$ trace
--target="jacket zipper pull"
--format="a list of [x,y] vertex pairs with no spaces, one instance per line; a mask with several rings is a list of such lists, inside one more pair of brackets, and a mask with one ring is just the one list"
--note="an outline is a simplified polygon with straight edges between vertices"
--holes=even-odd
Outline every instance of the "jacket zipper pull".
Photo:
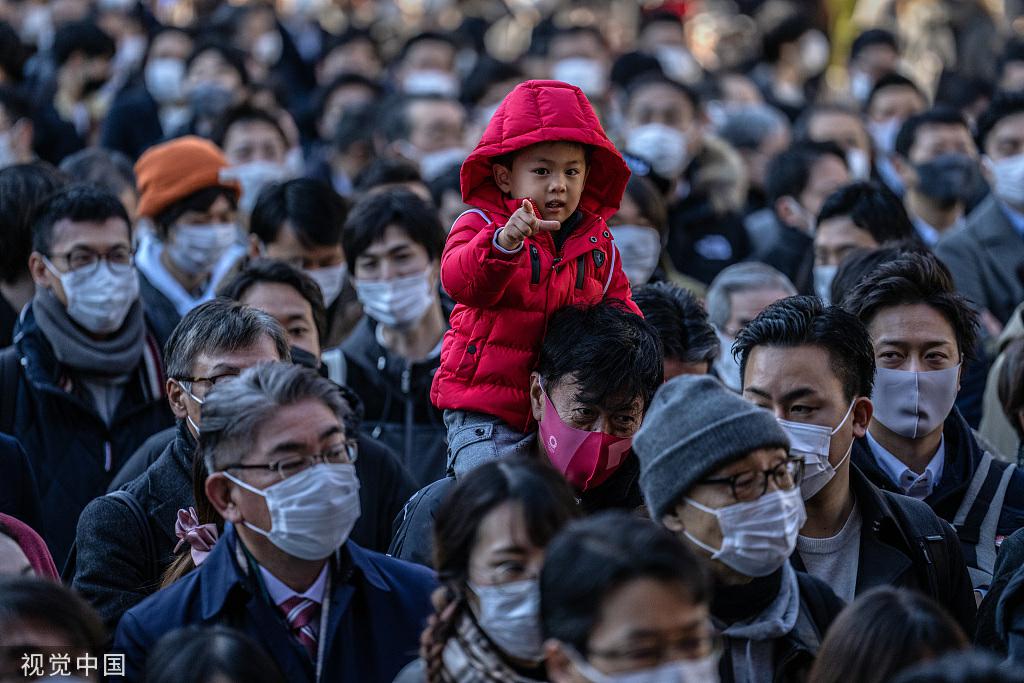
[[409,367],[402,371],[401,380],[401,389],[403,393],[407,395],[410,393],[411,385],[411,373]]
[[529,251],[531,263],[531,284],[535,285],[540,283],[540,273],[541,269],[539,251],[536,245],[531,243],[529,246]]

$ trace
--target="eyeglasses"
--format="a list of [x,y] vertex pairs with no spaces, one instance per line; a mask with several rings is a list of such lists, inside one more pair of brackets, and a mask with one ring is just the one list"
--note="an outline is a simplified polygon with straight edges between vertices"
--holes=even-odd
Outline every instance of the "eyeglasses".
[[788,458],[774,467],[766,470],[755,470],[743,472],[729,477],[703,479],[699,484],[724,485],[729,485],[736,501],[750,501],[758,499],[767,492],[769,478],[773,479],[778,488],[784,490],[790,490],[798,486],[802,480],[804,471],[804,460],[800,458]]
[[87,247],[77,247],[67,252],[58,254],[52,254],[51,259],[61,259],[65,261],[69,271],[84,271],[87,275],[97,271],[100,261],[105,261],[113,272],[123,272],[132,267],[134,260],[134,253],[131,248],[118,245],[103,255]]
[[[186,388],[195,398],[202,398],[212,390],[214,386],[223,381],[239,377],[240,372],[229,372],[210,377],[192,377],[176,378],[179,383],[188,383],[190,386]],[[197,393],[195,389],[201,389],[201,393]]]
[[358,458],[358,447],[355,441],[347,441],[318,453],[301,456],[291,456],[270,464],[244,464],[238,463],[227,465],[223,469],[259,470],[274,472],[281,481],[318,464],[354,464]]
[[692,660],[700,659],[722,650],[722,640],[719,634],[713,632],[703,636],[676,639],[606,650],[589,649],[589,656],[611,661],[620,662],[631,667],[640,668],[657,666],[663,663],[681,659]]

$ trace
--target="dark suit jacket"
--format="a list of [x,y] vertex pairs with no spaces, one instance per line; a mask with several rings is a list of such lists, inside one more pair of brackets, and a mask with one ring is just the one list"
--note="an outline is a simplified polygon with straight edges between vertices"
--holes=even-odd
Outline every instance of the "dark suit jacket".
[[[391,683],[400,670],[417,656],[420,633],[433,609],[429,597],[437,584],[432,572],[424,568],[363,549],[350,541],[337,554],[331,571],[328,622],[319,639],[326,645],[321,681],[357,681],[361,683]],[[268,601],[253,562],[246,562],[233,526],[227,525],[225,533],[200,568],[126,612],[115,634],[114,651],[125,654],[127,680],[140,681],[146,657],[161,636],[184,626],[194,624],[222,624],[237,627],[256,640],[274,660],[288,683],[316,681],[315,664],[303,648],[291,635],[279,609]]]

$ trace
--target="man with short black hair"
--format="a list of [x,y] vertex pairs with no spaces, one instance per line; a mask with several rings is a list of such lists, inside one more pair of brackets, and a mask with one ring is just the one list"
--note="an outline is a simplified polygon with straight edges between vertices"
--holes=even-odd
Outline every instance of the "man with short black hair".
[[948,234],[935,248],[937,254],[952,272],[957,290],[970,300],[982,313],[986,328],[992,333],[998,332],[1024,297],[1024,172],[1024,93],[998,95],[978,121],[977,138],[983,153],[982,172],[992,189],[991,195],[977,206],[968,217],[964,229]]
[[469,152],[463,147],[467,112],[460,102],[452,97],[435,94],[418,94],[397,97],[383,108],[384,114],[380,124],[382,134],[392,156],[401,157],[417,165],[423,179],[428,182],[442,173],[451,165],[463,163]]
[[904,202],[920,237],[929,247],[934,247],[943,236],[954,232],[963,225],[966,203],[974,199],[983,185],[978,164],[978,152],[966,119],[957,110],[939,107],[910,117],[901,127],[895,141],[895,151],[892,161],[906,188]]
[[362,316],[342,246],[342,229],[348,214],[348,204],[327,183],[303,177],[270,186],[260,195],[250,218],[250,254],[283,261],[301,269],[320,286],[326,308],[325,327],[321,334],[321,346],[325,349],[335,348],[345,340]]
[[804,476],[800,486],[808,515],[792,559],[795,566],[825,581],[846,602],[877,585],[893,585],[920,591],[941,602],[969,633],[973,631],[975,607],[970,581],[955,532],[922,502],[878,489],[849,461],[854,439],[865,436],[872,414],[871,394],[875,371],[874,352],[870,335],[857,318],[837,307],[827,307],[814,297],[788,297],[769,306],[741,331],[734,349],[741,359],[744,398],[774,413],[790,442],[790,453],[804,458]]
[[875,166],[879,176],[894,193],[902,197],[904,188],[900,177],[893,166],[890,156],[894,153],[896,138],[903,123],[912,116],[926,110],[929,103],[923,91],[910,79],[897,73],[888,73],[877,80],[870,92],[864,106],[868,130],[872,138],[875,150]]
[[806,108],[794,125],[794,138],[799,141],[833,142],[844,152],[850,175],[853,180],[867,180],[872,176],[874,156],[870,137],[865,126],[864,117],[859,111],[837,104],[816,104]]
[[897,38],[892,32],[884,29],[869,29],[860,33],[853,41],[850,48],[848,72],[850,93],[859,103],[863,104],[877,81],[885,75],[894,71],[897,67],[900,54]]
[[844,298],[844,307],[864,323],[872,337],[877,367],[872,398],[874,415],[866,436],[857,439],[851,459],[878,487],[926,501],[940,517],[953,524],[959,536],[974,587],[983,592],[988,589],[1000,540],[1024,525],[1024,472],[994,458],[978,441],[954,405],[965,366],[975,355],[978,324],[977,315],[953,288],[952,277],[933,254],[906,253],[876,267]]
[[816,295],[827,303],[830,297],[831,284],[842,261],[850,252],[861,248],[876,249],[888,243],[915,239],[916,233],[899,199],[889,190],[880,184],[872,182],[857,182],[841,188],[826,199],[817,217],[814,238],[814,287]]
[[251,212],[261,192],[268,184],[285,180],[299,172],[302,168],[291,168],[288,163],[289,141],[281,125],[271,113],[250,104],[242,104],[228,111],[221,119],[211,138],[214,143],[223,150],[229,166],[220,174],[224,180],[236,180],[241,186],[240,208],[246,216]]
[[1024,91],[1024,41],[1019,38],[1011,38],[1006,44],[997,66],[996,83],[999,90],[1005,92],[1019,92]]
[[707,315],[700,301],[689,291],[667,282],[644,285],[633,292],[633,299],[647,320],[657,331],[663,347],[665,380],[684,374],[708,374],[720,352],[720,345],[714,328],[709,324]]
[[0,401],[0,430],[15,435],[28,452],[39,479],[47,542],[58,565],[62,566],[72,542],[79,513],[93,497],[102,494],[120,467],[146,438],[172,424],[164,398],[163,365],[156,342],[147,328],[139,295],[139,279],[133,263],[131,225],[123,206],[112,194],[87,186],[70,186],[55,193],[39,208],[33,230],[33,251],[28,261],[37,292],[20,319],[15,342],[0,359],[4,381]]

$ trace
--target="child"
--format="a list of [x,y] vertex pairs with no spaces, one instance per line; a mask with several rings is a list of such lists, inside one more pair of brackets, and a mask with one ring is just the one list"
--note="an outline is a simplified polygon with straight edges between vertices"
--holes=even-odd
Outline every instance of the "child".
[[535,367],[549,317],[562,306],[595,303],[607,298],[620,299],[639,315],[605,221],[617,211],[630,171],[605,133],[581,89],[558,81],[528,81],[517,86],[500,105],[478,145],[461,168],[462,201],[474,207],[455,220],[442,256],[441,279],[445,291],[457,302],[443,344],[439,369],[432,384],[431,400],[445,412],[449,447],[449,469],[458,476],[495,457],[528,451],[535,438],[529,391],[531,370]]

